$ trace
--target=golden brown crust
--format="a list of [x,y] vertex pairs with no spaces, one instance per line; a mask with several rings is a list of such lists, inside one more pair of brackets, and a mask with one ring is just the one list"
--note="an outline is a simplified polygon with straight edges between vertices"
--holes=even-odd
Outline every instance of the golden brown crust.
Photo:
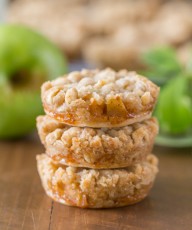
[[93,127],[120,127],[144,120],[150,117],[156,102],[159,92],[159,88],[145,77],[140,76],[134,72],[129,72],[124,70],[116,72],[111,69],[106,69],[101,71],[97,70],[83,70],[80,72],[74,72],[50,82],[50,81],[43,84],[42,89],[42,99],[44,108],[46,113],[59,121],[69,125],[82,127],[86,126]]
[[37,119],[37,124],[38,132],[42,142],[46,148],[46,152],[53,160],[65,165],[78,167],[99,168],[117,168],[126,167],[139,162],[145,159],[152,149],[155,137],[158,132],[158,124],[156,118],[151,118],[143,122],[120,128],[115,128],[111,129],[107,128],[103,128],[99,129],[91,128],[70,127],[48,116],[39,116]]
[[56,164],[48,157],[44,154],[37,156],[37,161],[38,169],[42,182],[44,188],[48,196],[61,203],[72,206],[77,206],[83,208],[107,208],[125,206],[138,202],[146,197],[151,188],[158,170],[157,166],[158,162],[157,158],[153,155],[149,155],[146,161],[128,168],[107,170],[99,170],[80,168],[69,167]]

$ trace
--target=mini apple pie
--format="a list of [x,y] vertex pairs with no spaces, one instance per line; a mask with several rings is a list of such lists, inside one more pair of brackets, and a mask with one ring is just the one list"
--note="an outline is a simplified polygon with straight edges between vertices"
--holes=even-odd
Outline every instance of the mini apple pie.
[[55,161],[61,164],[77,167],[100,168],[119,168],[126,167],[145,160],[147,155],[152,151],[155,137],[158,132],[158,124],[156,118],[151,118],[140,123],[136,123],[131,125],[120,128],[115,128],[111,129],[107,128],[103,128],[99,129],[86,127],[74,127],[68,126],[48,116],[39,116],[37,119],[37,126],[40,138],[46,149],[46,153]]
[[145,198],[148,194],[153,184],[156,175],[158,171],[158,159],[153,155],[148,155],[146,160],[139,164],[136,164],[130,167],[121,169],[105,169],[100,170],[70,167],[58,164],[53,161],[49,157],[44,154],[37,156],[38,171],[40,175],[43,186],[48,196],[49,196],[56,201],[71,206],[77,206],[83,208],[104,208],[117,207],[134,204]]
[[101,71],[97,70],[83,70],[80,72],[73,72],[57,79],[53,81],[49,81],[43,84],[42,89],[42,99],[44,108],[46,113],[59,121],[72,126],[77,126],[84,127],[86,126],[99,128],[100,127],[120,127],[142,121],[150,117],[156,102],[159,92],[159,88],[153,83],[146,78],[138,75],[136,72],[130,72],[123,70],[116,72],[109,68]]

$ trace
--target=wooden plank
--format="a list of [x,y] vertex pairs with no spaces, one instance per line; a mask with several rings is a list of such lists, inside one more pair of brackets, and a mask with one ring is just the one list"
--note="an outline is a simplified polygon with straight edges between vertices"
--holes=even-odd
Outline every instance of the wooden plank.
[[7,229],[14,229],[18,230],[25,229],[29,230],[31,229],[38,230],[48,229],[49,227],[51,200],[45,196],[44,192],[41,186],[39,178],[37,173],[35,155],[42,153],[42,147],[37,141],[30,140],[21,141],[7,142],[1,143],[0,152],[0,221],[0,230]]
[[127,229],[136,230],[144,229],[151,230],[168,230],[172,229],[177,230],[189,230],[192,225],[192,148],[188,149],[172,149],[156,147],[154,151],[158,156],[160,160],[160,172],[154,187],[149,197],[142,202],[132,206],[117,209],[97,210],[82,209],[65,206],[54,202],[46,196],[41,186],[39,177],[37,173],[35,156],[43,152],[42,146],[37,138],[28,138],[30,139],[20,140],[9,142],[0,142],[0,229],[3,230],[32,230],[60,230],[67,229],[111,230],[123,230]]

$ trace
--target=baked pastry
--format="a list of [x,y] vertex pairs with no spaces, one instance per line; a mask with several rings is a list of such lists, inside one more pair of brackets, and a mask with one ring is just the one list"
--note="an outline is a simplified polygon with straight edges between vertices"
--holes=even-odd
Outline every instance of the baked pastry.
[[101,68],[106,67],[111,67],[116,70],[120,70],[124,68],[131,70],[140,70],[145,68],[142,59],[142,54],[148,50],[152,45],[148,35],[146,32],[146,25],[145,22],[142,26],[138,24],[139,25],[133,24],[126,24],[126,26],[122,26],[115,31],[114,33],[109,36],[97,37],[90,38],[86,43],[84,43],[83,55],[87,62],[91,64],[95,64]]
[[9,9],[7,18],[8,22],[13,23],[17,23],[26,25],[36,30],[45,36],[57,45],[66,54],[68,58],[77,58],[81,56],[81,47],[88,35],[86,23],[85,11],[86,9],[82,6],[74,3],[81,0],[59,1],[48,1],[42,0],[34,1],[30,0],[30,1],[23,0],[21,1],[14,1],[11,5]]
[[145,121],[120,128],[112,128],[114,129],[104,128],[99,129],[84,127],[84,128],[68,126],[48,116],[39,116],[37,119],[37,126],[39,135],[42,142],[46,148],[46,153],[55,161],[61,164],[77,167],[100,168],[117,168],[126,167],[145,160],[147,155],[151,152],[156,134],[158,133],[158,124],[156,118],[151,118]]
[[40,175],[43,186],[48,196],[61,203],[72,206],[77,206],[83,208],[105,208],[118,207],[133,204],[139,202],[147,196],[153,184],[156,175],[158,171],[158,166],[157,168],[158,160],[154,155],[149,155],[146,161],[127,168],[121,169],[93,170],[95,169],[77,168],[57,164],[44,154],[41,155],[37,156],[37,161],[38,171]]
[[116,1],[116,0],[111,3],[111,1],[98,1],[98,0],[89,5],[88,10],[87,25],[89,30],[91,34],[96,35],[103,35],[110,34],[123,25],[130,23],[137,27],[137,22],[142,22],[151,20],[156,13],[159,7],[159,2],[156,0],[151,0],[145,1],[141,0],[127,1],[128,0],[122,1]]
[[154,38],[150,40],[152,40],[154,44],[157,43],[155,44],[159,46],[166,45],[177,46],[191,40],[192,32],[192,19],[191,14],[192,4],[188,1],[167,1],[160,9],[155,18],[150,22],[152,23],[148,23],[148,27],[149,37]]
[[59,121],[72,126],[78,126],[82,127],[86,126],[93,127],[121,127],[147,119],[150,117],[156,102],[157,97],[160,89],[153,83],[146,78],[138,75],[136,72],[129,72],[124,70],[116,72],[111,69],[106,69],[101,71],[97,70],[83,70],[80,72],[73,72],[69,74],[52,81],[49,81],[43,84],[42,89],[42,102],[46,113]]

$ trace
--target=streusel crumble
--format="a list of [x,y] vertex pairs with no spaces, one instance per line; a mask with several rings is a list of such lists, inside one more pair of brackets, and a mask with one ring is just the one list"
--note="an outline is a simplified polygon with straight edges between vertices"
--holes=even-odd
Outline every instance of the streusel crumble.
[[150,117],[156,102],[159,91],[159,88],[145,77],[140,76],[135,72],[130,72],[123,70],[116,72],[109,68],[101,71],[97,70],[83,70],[80,72],[73,72],[69,74],[52,81],[49,81],[43,84],[42,89],[42,99],[44,108],[46,113],[59,121],[69,125],[82,127],[86,126],[93,127],[120,127],[124,126],[147,119]]
[[78,168],[60,165],[54,162],[44,154],[37,156],[38,169],[42,182],[44,188],[48,196],[49,196],[56,201],[67,205],[76,206],[83,208],[101,208],[118,207],[132,204],[140,201],[146,197],[151,188],[158,170],[157,166],[158,162],[157,158],[153,155],[148,155],[147,159],[140,164],[136,164],[130,167],[122,169],[114,169],[98,170],[82,168]]
[[40,138],[46,149],[46,153],[55,161],[61,164],[78,167],[99,168],[120,168],[129,166],[137,163],[143,161],[152,150],[155,137],[158,132],[158,124],[156,118],[151,118],[142,122],[119,128],[100,128],[100,129],[85,127],[72,127],[59,122],[56,120],[48,116],[39,116],[37,119],[37,127]]

